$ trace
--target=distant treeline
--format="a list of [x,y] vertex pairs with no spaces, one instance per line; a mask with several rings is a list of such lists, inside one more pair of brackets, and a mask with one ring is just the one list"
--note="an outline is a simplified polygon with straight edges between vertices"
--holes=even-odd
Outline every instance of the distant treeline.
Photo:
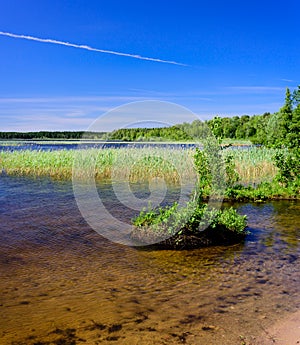
[[74,131],[53,132],[47,131],[21,133],[19,132],[0,132],[0,139],[94,139],[118,140],[131,141],[187,141],[200,140],[206,136],[208,127],[216,137],[241,140],[249,140],[255,144],[263,144],[267,146],[272,146],[279,147],[283,145],[290,146],[299,147],[300,143],[300,85],[298,88],[291,93],[287,87],[286,92],[285,102],[280,110],[272,114],[268,112],[261,115],[248,115],[228,117],[222,117],[217,116],[210,120],[203,122],[197,119],[191,123],[185,123],[163,128],[141,128],[119,129],[109,133],[102,132],[98,133],[94,132]]
[[116,130],[109,134],[109,139],[115,140],[138,141],[152,141],[160,140],[183,141],[188,141],[197,140],[205,137],[208,127],[218,138],[224,138],[250,140],[256,143],[260,143],[265,135],[265,128],[271,116],[270,112],[265,114],[252,116],[245,115],[241,116],[227,117],[222,118],[217,116],[210,120],[203,122],[199,120],[196,120],[191,123],[185,123],[163,128],[145,128],[123,129]]
[[95,132],[75,131],[41,131],[37,132],[0,132],[0,139],[4,140],[17,139],[29,140],[36,139],[34,140],[51,139],[72,139],[74,140],[83,138],[86,139],[102,139],[105,133],[103,132]]
[[227,138],[241,140],[249,140],[255,144],[263,144],[267,146],[279,147],[283,145],[296,147],[300,147],[300,86],[292,94],[287,87],[286,92],[285,102],[280,110],[272,114],[267,112],[261,115],[257,115],[251,116],[247,115],[230,117],[222,117],[217,116],[210,120],[203,122],[196,120],[191,123],[185,123],[165,128],[146,128],[120,129],[107,134],[108,139],[133,141],[152,140],[166,140],[179,141],[200,139],[205,137],[207,132],[208,127],[216,137],[223,139]]

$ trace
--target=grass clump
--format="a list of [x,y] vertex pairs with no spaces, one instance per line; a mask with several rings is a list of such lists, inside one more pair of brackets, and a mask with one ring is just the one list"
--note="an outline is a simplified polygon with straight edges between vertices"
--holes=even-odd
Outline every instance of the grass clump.
[[213,138],[209,138],[204,146],[204,150],[195,149],[194,161],[196,170],[199,174],[199,179],[194,197],[183,207],[179,209],[178,204],[162,208],[143,210],[133,221],[134,229],[131,234],[131,238],[139,243],[147,245],[155,243],[161,247],[173,248],[174,249],[199,247],[220,244],[227,244],[241,241],[247,233],[246,228],[246,216],[241,216],[232,208],[221,210],[210,206],[204,201],[206,196],[209,195],[217,198],[224,193],[226,185],[226,181],[237,179],[237,175],[232,162],[232,156],[226,156],[222,155],[221,148],[218,143],[214,142]]
[[211,207],[204,203],[200,203],[197,201],[189,201],[185,207],[179,209],[176,203],[169,207],[144,210],[135,218],[132,221],[134,228],[131,234],[131,238],[138,243],[146,245],[153,244],[157,244],[161,247],[176,249],[201,247],[212,245],[224,245],[241,241],[247,233],[246,228],[246,216],[239,215],[233,207],[221,210]]

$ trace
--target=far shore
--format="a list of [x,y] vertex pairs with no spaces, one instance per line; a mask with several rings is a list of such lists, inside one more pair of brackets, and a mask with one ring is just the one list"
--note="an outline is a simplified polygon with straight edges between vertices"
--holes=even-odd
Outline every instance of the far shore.
[[[118,144],[122,143],[135,144],[135,143],[148,145],[155,144],[180,144],[193,145],[197,145],[201,144],[201,140],[197,141],[170,141],[164,140],[160,141],[160,140],[140,141],[136,140],[130,141],[123,140],[95,139],[84,139],[86,138],[78,139],[54,139],[48,138],[42,139],[0,139],[0,144],[5,143],[19,142],[22,143],[26,142],[37,143],[49,143],[56,144],[54,143],[65,144],[69,144],[92,143],[101,143]],[[249,141],[241,140],[233,139],[235,140],[226,139],[222,142],[221,146],[225,146],[230,144],[233,146],[256,146]]]

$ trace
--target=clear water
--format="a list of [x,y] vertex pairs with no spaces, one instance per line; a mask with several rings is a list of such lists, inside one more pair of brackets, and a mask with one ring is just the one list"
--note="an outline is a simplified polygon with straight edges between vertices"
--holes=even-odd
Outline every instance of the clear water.
[[[0,176],[0,294],[1,298],[0,339],[1,344],[133,344],[243,344],[254,344],[257,336],[264,333],[269,325],[300,307],[300,287],[300,202],[281,201],[259,204],[236,204],[239,212],[247,214],[250,234],[242,244],[226,247],[216,247],[187,251],[163,251],[145,250],[114,244],[103,238],[88,226],[78,211],[69,182],[53,182],[47,179],[16,178]],[[114,212],[119,212],[118,216],[130,219],[130,211],[124,212],[118,206]],[[98,187],[105,193],[106,185]]]

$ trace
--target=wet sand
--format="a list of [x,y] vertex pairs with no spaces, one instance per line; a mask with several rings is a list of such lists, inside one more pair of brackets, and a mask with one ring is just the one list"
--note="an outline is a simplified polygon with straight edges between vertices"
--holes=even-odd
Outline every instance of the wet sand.
[[300,310],[296,312],[277,322],[264,332],[265,334],[258,339],[256,343],[258,345],[267,345],[271,344],[282,345],[295,345],[300,344]]

